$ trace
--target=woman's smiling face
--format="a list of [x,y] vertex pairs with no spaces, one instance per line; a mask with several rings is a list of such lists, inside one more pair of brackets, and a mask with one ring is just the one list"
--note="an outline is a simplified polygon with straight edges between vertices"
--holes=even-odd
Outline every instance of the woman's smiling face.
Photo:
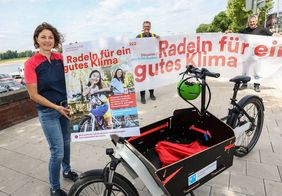
[[51,51],[52,48],[54,48],[55,41],[53,33],[49,30],[47,29],[45,29],[41,31],[36,39],[37,42],[39,46],[39,49],[46,51]]

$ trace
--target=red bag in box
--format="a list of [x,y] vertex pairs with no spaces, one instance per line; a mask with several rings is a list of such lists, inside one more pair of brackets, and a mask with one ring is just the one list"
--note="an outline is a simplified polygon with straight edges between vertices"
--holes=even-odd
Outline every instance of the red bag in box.
[[195,141],[189,144],[181,144],[173,143],[165,141],[161,141],[159,142],[158,142],[156,147],[155,149],[159,156],[160,160],[164,166],[168,165],[185,158],[190,156],[194,154],[204,150],[208,148],[208,147],[200,145],[197,141]]

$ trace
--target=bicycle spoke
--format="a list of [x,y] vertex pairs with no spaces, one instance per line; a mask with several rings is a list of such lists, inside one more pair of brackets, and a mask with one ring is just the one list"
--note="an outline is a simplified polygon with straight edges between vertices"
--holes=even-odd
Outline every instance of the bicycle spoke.
[[[238,127],[250,122],[251,118],[252,121],[252,126],[247,130],[241,134],[237,136],[235,144],[236,146],[236,152],[239,157],[246,155],[253,148],[257,141],[259,136],[258,135],[261,131],[261,120],[263,113],[262,114],[263,111],[261,107],[259,102],[258,101],[257,103],[255,99],[247,102],[247,104],[243,106],[243,108],[246,113],[241,112],[237,117],[234,127]],[[250,119],[247,116],[247,114],[250,118]]]
[[[79,193],[80,195],[81,196],[91,196],[95,195],[99,196],[100,195],[104,195],[106,188],[103,182],[95,182],[91,184],[90,184]],[[118,187],[114,185],[113,186],[111,191],[111,195],[115,196],[118,195],[124,195],[123,191]]]

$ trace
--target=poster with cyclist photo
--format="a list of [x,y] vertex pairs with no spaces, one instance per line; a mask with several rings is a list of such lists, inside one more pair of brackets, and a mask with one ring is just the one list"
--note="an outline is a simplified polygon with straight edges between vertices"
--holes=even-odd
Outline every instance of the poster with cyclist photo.
[[115,37],[96,41],[76,43],[63,46],[65,75],[66,81],[68,100],[68,106],[70,110],[71,126],[72,130],[71,137],[73,142],[94,140],[109,139],[110,135],[114,134],[125,137],[135,136],[140,134],[134,82],[133,73],[133,69],[130,63],[130,50],[127,39],[122,37]]

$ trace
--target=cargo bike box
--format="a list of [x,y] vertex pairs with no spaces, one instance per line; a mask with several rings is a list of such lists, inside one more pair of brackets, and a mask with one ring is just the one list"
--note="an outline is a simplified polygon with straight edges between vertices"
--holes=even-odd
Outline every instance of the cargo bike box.
[[[141,128],[141,132],[140,136],[132,137],[127,140],[127,145],[131,150],[140,160],[145,166],[149,172],[164,192],[170,195],[184,195],[192,191],[225,170],[232,165],[233,161],[235,136],[232,128],[207,111],[202,115],[194,108],[175,110],[173,116],[170,117]],[[190,156],[182,159],[169,165],[163,166],[158,155],[155,150],[156,144],[161,141],[166,141],[185,144],[193,141],[197,141],[202,145],[208,148]],[[202,133],[189,129],[192,126],[208,131],[211,137],[208,140]]]

